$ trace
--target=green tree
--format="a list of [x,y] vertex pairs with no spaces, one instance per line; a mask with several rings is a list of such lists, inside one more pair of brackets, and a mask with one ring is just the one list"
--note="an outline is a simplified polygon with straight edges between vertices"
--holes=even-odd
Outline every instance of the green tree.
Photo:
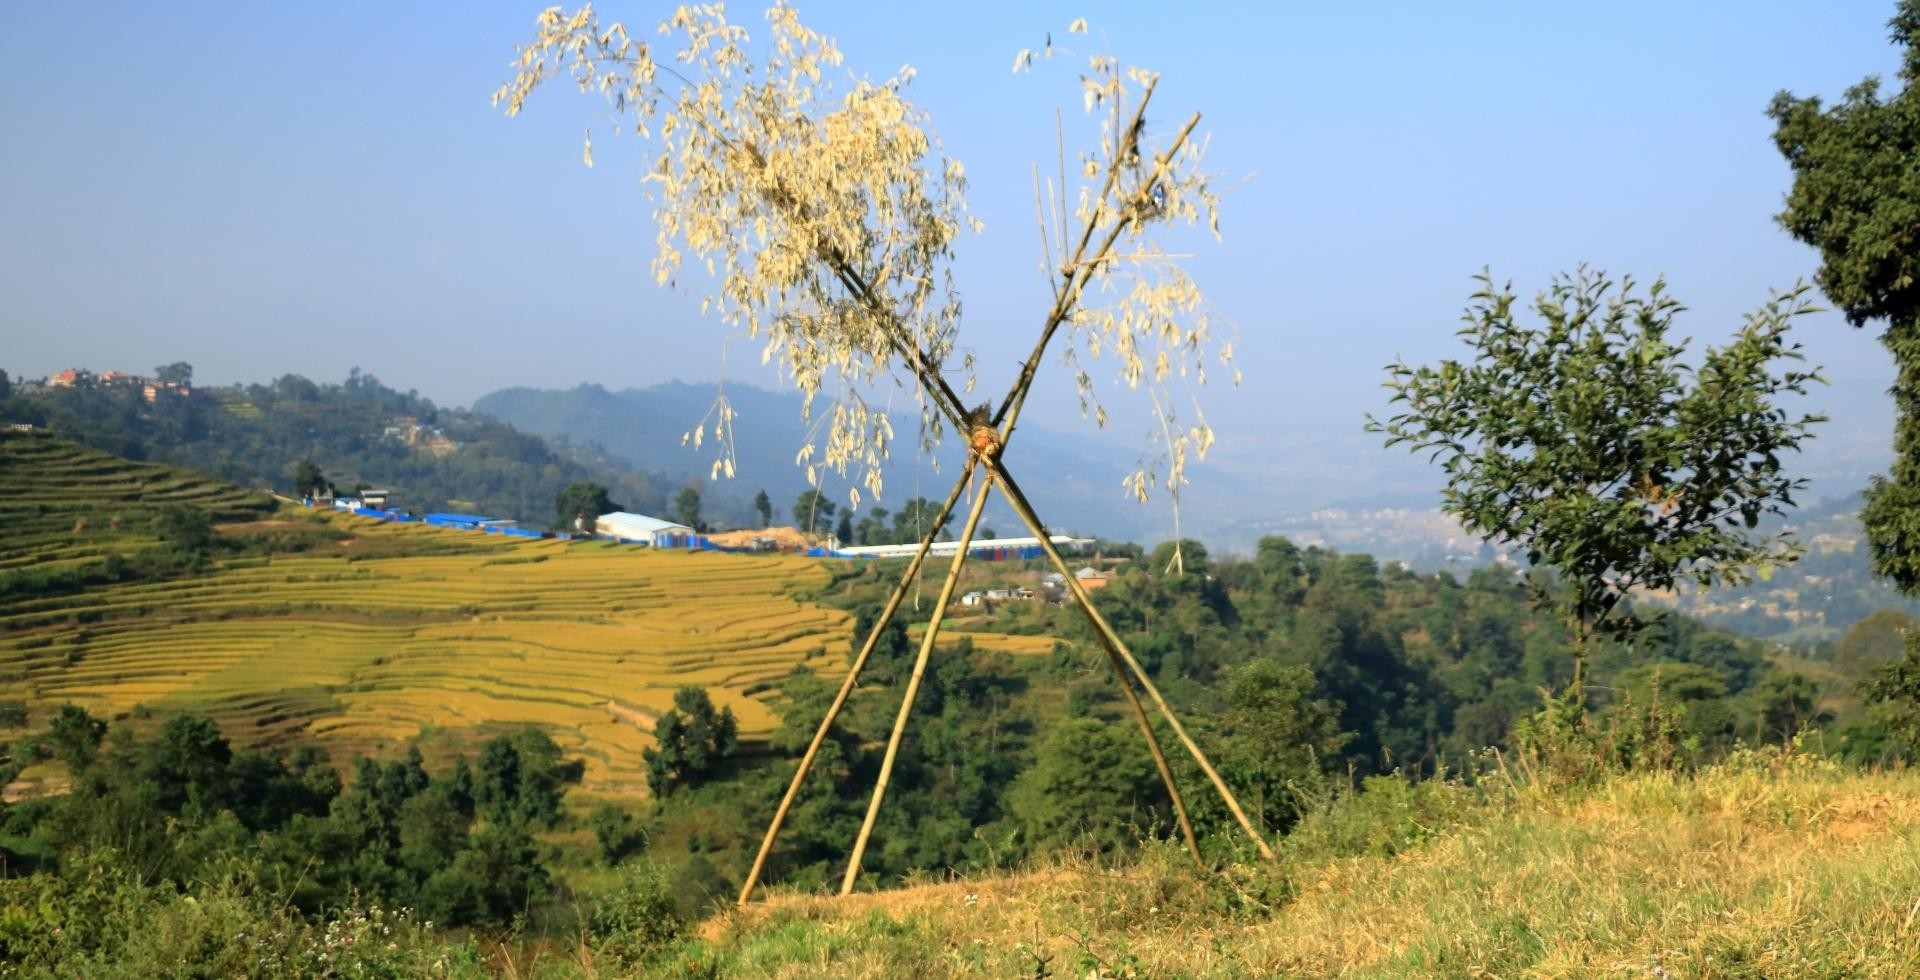
[[1914,618],[1897,609],[1880,609],[1853,624],[1835,645],[1834,664],[1841,668],[1855,671],[1899,659],[1904,650],[1907,638],[1917,624]]
[[1884,731],[1884,754],[1909,759],[1920,757],[1920,636],[1910,640],[1901,659],[1878,666],[1862,684],[1859,691],[1868,703],[1871,717]]
[[601,858],[609,865],[616,865],[626,856],[644,849],[648,842],[647,834],[628,811],[612,803],[602,803],[589,814],[587,822],[598,844]]
[[1774,141],[1794,172],[1794,182],[1778,220],[1790,234],[1820,251],[1822,263],[1815,280],[1856,328],[1876,319],[1887,323],[1882,338],[1898,366],[1893,392],[1896,410],[1895,458],[1890,476],[1873,480],[1862,517],[1875,570],[1908,591],[1920,591],[1920,0],[1901,0],[1890,23],[1892,43],[1904,49],[1898,74],[1903,86],[1897,94],[1883,99],[1877,78],[1868,78],[1847,91],[1840,102],[1826,109],[1818,97],[1798,98],[1784,91],[1776,95],[1767,111],[1776,124]]
[[921,497],[914,497],[904,502],[899,510],[892,515],[893,529],[891,540],[885,543],[900,544],[916,544],[924,537],[929,526],[938,514],[939,504]]
[[555,529],[565,531],[578,529],[591,534],[594,530],[594,521],[602,515],[622,509],[609,498],[606,488],[596,483],[572,483],[555,497]]
[[293,489],[297,495],[318,495],[325,491],[328,484],[324,475],[316,463],[310,458],[303,458],[297,463]]
[[1752,691],[1758,738],[1766,742],[1787,743],[1802,732],[1829,724],[1836,718],[1834,712],[1820,706],[1818,685],[1806,675],[1796,671],[1780,671],[1769,675]]
[[513,823],[537,828],[551,825],[559,816],[565,784],[579,781],[583,768],[579,762],[564,762],[560,748],[544,730],[530,725],[515,734],[493,738],[483,748],[474,768],[473,798],[478,812],[491,823]]
[[62,706],[51,722],[49,728],[49,741],[54,755],[73,770],[84,770],[94,761],[107,730],[107,723],[93,717],[85,710],[77,705],[67,704]]
[[648,770],[649,786],[656,797],[663,797],[674,788],[697,785],[713,778],[731,759],[738,744],[738,726],[730,707],[716,710],[706,689],[689,684],[675,691],[673,708],[663,714],[656,723],[654,731],[656,746],[643,750],[643,758]]
[[836,505],[817,489],[807,489],[797,498],[792,510],[796,525],[805,533],[810,535],[817,533],[820,528],[831,526],[831,522],[837,511]]
[[190,385],[193,377],[193,365],[182,360],[159,366],[154,369],[158,381]]
[[700,510],[701,504],[701,493],[697,488],[689,486],[679,491],[674,500],[675,518],[676,522],[696,530],[701,528]]
[[763,528],[770,527],[772,519],[772,507],[770,499],[766,491],[762,489],[756,494],[752,505],[761,518]]
[[162,509],[154,519],[155,532],[164,543],[179,552],[195,555],[203,554],[212,549],[217,540],[210,513],[202,508],[179,506]]
[[1351,737],[1339,729],[1341,706],[1314,698],[1316,680],[1306,667],[1283,665],[1271,659],[1258,659],[1233,670],[1226,686],[1227,709],[1221,725],[1225,743],[1219,760],[1240,786],[1236,787],[1268,827],[1284,830],[1298,820],[1303,802],[1323,783],[1323,777]]
[[1473,350],[1473,359],[1413,368],[1397,361],[1386,384],[1404,410],[1383,423],[1370,417],[1368,428],[1433,457],[1448,475],[1442,506],[1471,532],[1523,548],[1530,562],[1559,574],[1535,583],[1536,600],[1561,612],[1573,636],[1573,672],[1567,691],[1572,705],[1582,706],[1587,653],[1597,633],[1626,631],[1636,622],[1619,604],[1634,588],[1668,590],[1679,584],[1739,583],[1799,554],[1788,535],[1755,535],[1752,530],[1763,515],[1782,513],[1806,482],[1784,476],[1780,456],[1798,448],[1820,416],[1793,417],[1775,404],[1782,394],[1803,394],[1819,374],[1789,366],[1775,375],[1772,362],[1803,359],[1786,335],[1792,320],[1813,310],[1801,287],[1775,297],[1753,314],[1724,348],[1708,348],[1693,364],[1668,333],[1681,306],[1658,280],[1641,296],[1630,279],[1618,283],[1585,269],[1559,278],[1532,304],[1543,325],[1523,326],[1515,312],[1516,295],[1483,273],[1459,333]]
[[853,544],[855,533],[851,517],[851,510],[841,512],[834,531],[835,536],[843,546]]
[[1039,742],[1033,764],[1019,775],[1010,793],[1010,810],[1027,843],[1037,852],[1071,846],[1105,851],[1134,843],[1154,829],[1167,826],[1164,797],[1150,760],[1136,735],[1096,718],[1085,717],[1063,720]]

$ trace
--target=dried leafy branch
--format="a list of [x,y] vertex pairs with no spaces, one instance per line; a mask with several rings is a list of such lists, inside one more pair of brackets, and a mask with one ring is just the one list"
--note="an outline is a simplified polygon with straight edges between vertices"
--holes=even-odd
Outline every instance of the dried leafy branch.
[[[689,259],[712,280],[703,307],[764,341],[763,360],[777,363],[812,405],[824,390],[833,403],[823,440],[809,443],[797,456],[810,472],[861,470],[859,483],[876,496],[894,434],[885,414],[860,395],[877,382],[915,380],[924,449],[935,445],[946,428],[967,428],[962,393],[973,389],[973,357],[954,345],[961,309],[950,266],[956,241],[981,225],[965,211],[965,170],[943,153],[924,112],[905,98],[912,68],[876,84],[846,72],[835,43],[802,25],[793,7],[778,3],[767,12],[768,38],[749,49],[749,35],[716,5],[681,7],[659,29],[671,45],[638,39],[619,23],[603,24],[590,5],[568,15],[555,7],[540,14],[536,39],[518,52],[515,77],[494,95],[511,116],[542,83],[562,75],[608,99],[616,122],[656,145],[647,180],[658,222],[655,279],[675,285]],[[1177,259],[1154,241],[1156,227],[1202,224],[1217,233],[1217,200],[1200,165],[1205,143],[1192,136],[1197,116],[1169,138],[1154,139],[1144,121],[1157,76],[1095,54],[1081,77],[1083,104],[1100,129],[1091,148],[1078,154],[1077,185],[1049,187],[1055,217],[1044,238],[1059,241],[1053,299],[1029,363],[993,418],[1000,425],[1016,414],[1044,352],[1060,336],[1087,411],[1105,423],[1085,361],[1111,355],[1129,388],[1187,378],[1204,384],[1209,355],[1231,367],[1232,343],[1220,343],[1204,296]],[[1203,454],[1213,435],[1203,426],[1173,426],[1164,457],[1166,485],[1179,486],[1189,452]],[[1127,481],[1141,498],[1163,475],[1151,464]]]

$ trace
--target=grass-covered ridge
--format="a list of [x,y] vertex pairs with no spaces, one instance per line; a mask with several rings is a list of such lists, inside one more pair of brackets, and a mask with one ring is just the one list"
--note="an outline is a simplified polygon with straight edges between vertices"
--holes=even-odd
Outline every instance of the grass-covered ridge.
[[1436,781],[1395,789],[1382,781],[1311,816],[1288,839],[1278,865],[1237,867],[1205,879],[1171,846],[1149,850],[1130,866],[1074,864],[839,899],[788,894],[705,924],[705,937],[673,954],[736,976],[1627,976],[1631,977],[1920,976],[1920,773],[1860,774],[1810,758],[1750,752],[1694,775],[1658,773],[1617,776],[1592,788],[1546,791],[1486,780],[1476,787]]
[[0,433],[0,529],[0,580],[72,569],[114,553],[122,553],[158,542],[152,526],[155,516],[172,509],[195,508],[218,520],[241,521],[258,518],[273,508],[267,497],[188,470],[121,459],[72,442],[35,434]]

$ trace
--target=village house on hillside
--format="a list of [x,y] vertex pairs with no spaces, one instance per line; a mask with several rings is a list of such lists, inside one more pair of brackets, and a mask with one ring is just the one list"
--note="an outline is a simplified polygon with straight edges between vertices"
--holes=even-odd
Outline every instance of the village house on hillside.
[[191,395],[191,387],[185,383],[169,381],[148,381],[143,386],[143,397],[150,403],[154,402],[163,395],[170,395],[184,398]]
[[1111,572],[1087,566],[1080,569],[1075,573],[1075,578],[1079,581],[1083,588],[1089,591],[1106,587],[1112,576]]

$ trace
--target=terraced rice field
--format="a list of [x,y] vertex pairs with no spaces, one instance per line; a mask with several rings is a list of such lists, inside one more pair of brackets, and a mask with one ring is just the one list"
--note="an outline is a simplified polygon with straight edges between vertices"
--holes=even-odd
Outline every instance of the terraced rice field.
[[607,793],[640,793],[648,729],[680,685],[700,684],[737,714],[748,738],[771,729],[764,689],[798,665],[833,671],[844,665],[848,616],[790,595],[827,579],[818,562],[802,558],[649,551],[593,543],[513,539],[292,509],[274,516],[269,499],[189,472],[122,460],[69,442],[38,436],[0,439],[0,571],[92,564],[158,544],[150,530],[155,515],[170,507],[200,507],[243,534],[326,523],[343,538],[299,554],[226,558],[202,574],[0,598],[0,699],[25,699],[36,718],[69,701],[109,718],[193,710],[211,715],[241,742],[320,742],[344,758],[391,746],[426,732],[475,734],[528,722],[542,724],[587,761],[589,787]]
[[[265,499],[183,471],[132,463],[64,442],[36,439],[0,441],[0,475],[39,504],[29,535],[15,535],[9,512],[0,568],[7,562],[98,561],[105,551],[152,545],[136,531],[100,534],[104,514],[182,501],[234,518],[228,536],[321,525],[333,534],[305,553],[227,557],[202,574],[0,599],[0,700],[25,699],[36,718],[69,701],[105,717],[157,717],[188,710],[210,715],[238,742],[289,745],[313,740],[341,759],[384,751],[424,733],[462,743],[508,726],[537,723],[587,763],[586,790],[610,796],[644,793],[642,749],[651,744],[651,724],[682,685],[701,685],[739,717],[743,737],[765,736],[777,721],[767,706],[775,682],[799,665],[836,677],[845,667],[851,622],[847,613],[796,599],[829,578],[821,561],[792,556],[646,550],[600,543],[511,538],[419,525],[402,525],[291,506],[264,516]],[[1040,638],[1006,637],[1017,646]]]
[[0,573],[22,569],[52,569],[95,561],[107,555],[154,542],[143,535],[156,512],[169,507],[201,508],[220,520],[246,520],[271,510],[269,498],[190,471],[124,460],[66,441],[43,436],[8,433],[0,437]]
[[[185,580],[130,584],[73,595],[14,601],[0,608],[0,696],[47,707],[71,701],[110,718],[143,709],[203,711],[241,741],[318,741],[344,757],[382,749],[425,732],[539,723],[588,761],[588,789],[611,794],[641,793],[647,729],[682,684],[701,684],[739,716],[744,736],[764,735],[775,721],[757,692],[798,665],[830,671],[844,666],[849,620],[843,612],[795,601],[787,589],[824,581],[825,572],[809,559],[615,548],[597,543],[500,539],[466,532],[337,517],[355,531],[336,553],[275,557]],[[355,560],[353,548],[395,535],[434,537],[458,553]]]

